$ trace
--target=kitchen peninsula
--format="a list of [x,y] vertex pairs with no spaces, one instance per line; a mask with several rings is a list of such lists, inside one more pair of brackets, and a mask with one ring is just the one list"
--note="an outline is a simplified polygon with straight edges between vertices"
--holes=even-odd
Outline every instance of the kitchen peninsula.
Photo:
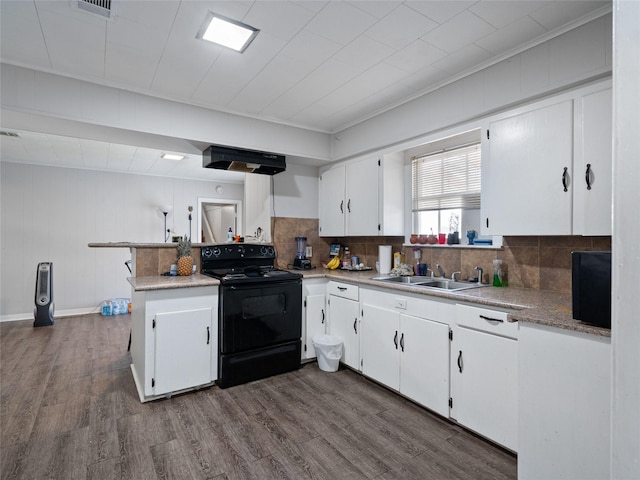
[[[132,256],[132,276],[128,280],[132,287],[131,369],[141,402],[167,397],[177,393],[212,385],[217,378],[218,342],[218,280],[197,273],[189,276],[166,276],[161,274],[169,271],[170,265],[176,261],[176,243],[159,244],[119,242],[115,243],[90,243],[89,247],[106,248],[129,248]],[[192,246],[195,263],[199,269],[200,246]]]

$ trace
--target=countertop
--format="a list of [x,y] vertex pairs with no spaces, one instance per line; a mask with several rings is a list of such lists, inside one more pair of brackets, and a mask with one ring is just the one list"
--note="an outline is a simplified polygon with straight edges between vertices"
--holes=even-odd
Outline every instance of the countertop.
[[130,277],[127,279],[135,291],[144,291],[186,288],[209,286],[218,286],[220,282],[214,278],[200,274],[195,274],[187,276],[162,276]]
[[507,319],[512,322],[525,322],[543,325],[606,337],[611,337],[611,330],[604,328],[590,325],[572,318],[572,302],[571,295],[557,292],[507,287],[498,287],[488,286],[452,292],[444,290],[425,289],[417,286],[384,283],[371,279],[380,275],[374,271],[357,272],[320,269],[301,271],[305,279],[316,278],[325,278],[357,284],[406,292],[415,293],[511,310]]
[[[371,271],[357,272],[334,270],[319,269],[294,271],[302,274],[304,279],[323,278],[408,293],[414,293],[509,310],[508,320],[512,322],[527,322],[606,337],[611,337],[611,330],[586,324],[572,318],[571,295],[557,292],[509,287],[498,287],[488,286],[452,292],[444,290],[425,289],[417,286],[384,283],[372,279],[380,274]],[[144,291],[207,286],[219,286],[219,280],[200,274],[187,276],[164,276],[130,277],[128,281],[136,291]]]
[[[102,242],[88,243],[88,247],[93,248],[176,248],[178,242],[154,243],[142,243],[128,242],[125,241],[121,242]],[[193,243],[190,245],[193,247],[200,247],[204,245],[209,245],[211,244]]]

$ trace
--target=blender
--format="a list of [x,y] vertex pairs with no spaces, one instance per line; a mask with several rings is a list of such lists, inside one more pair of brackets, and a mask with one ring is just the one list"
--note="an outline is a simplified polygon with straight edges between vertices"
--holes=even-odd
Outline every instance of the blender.
[[296,256],[293,263],[294,269],[310,269],[312,268],[310,260],[306,258],[306,253],[307,237],[295,237],[296,242],[297,246],[297,251]]

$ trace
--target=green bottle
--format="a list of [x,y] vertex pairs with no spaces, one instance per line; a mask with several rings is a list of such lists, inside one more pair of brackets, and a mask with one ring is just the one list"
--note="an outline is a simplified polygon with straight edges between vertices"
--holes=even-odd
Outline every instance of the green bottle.
[[496,258],[493,262],[493,286],[498,287],[503,287],[503,279],[502,260]]

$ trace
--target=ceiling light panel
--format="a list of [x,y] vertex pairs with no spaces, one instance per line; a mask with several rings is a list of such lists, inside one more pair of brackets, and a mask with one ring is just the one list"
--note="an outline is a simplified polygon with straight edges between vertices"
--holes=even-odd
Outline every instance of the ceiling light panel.
[[196,38],[209,41],[242,53],[259,33],[258,29],[242,23],[214,13],[209,12],[201,29]]
[[184,155],[165,153],[161,154],[161,158],[169,160],[179,161],[184,159],[185,157]]

